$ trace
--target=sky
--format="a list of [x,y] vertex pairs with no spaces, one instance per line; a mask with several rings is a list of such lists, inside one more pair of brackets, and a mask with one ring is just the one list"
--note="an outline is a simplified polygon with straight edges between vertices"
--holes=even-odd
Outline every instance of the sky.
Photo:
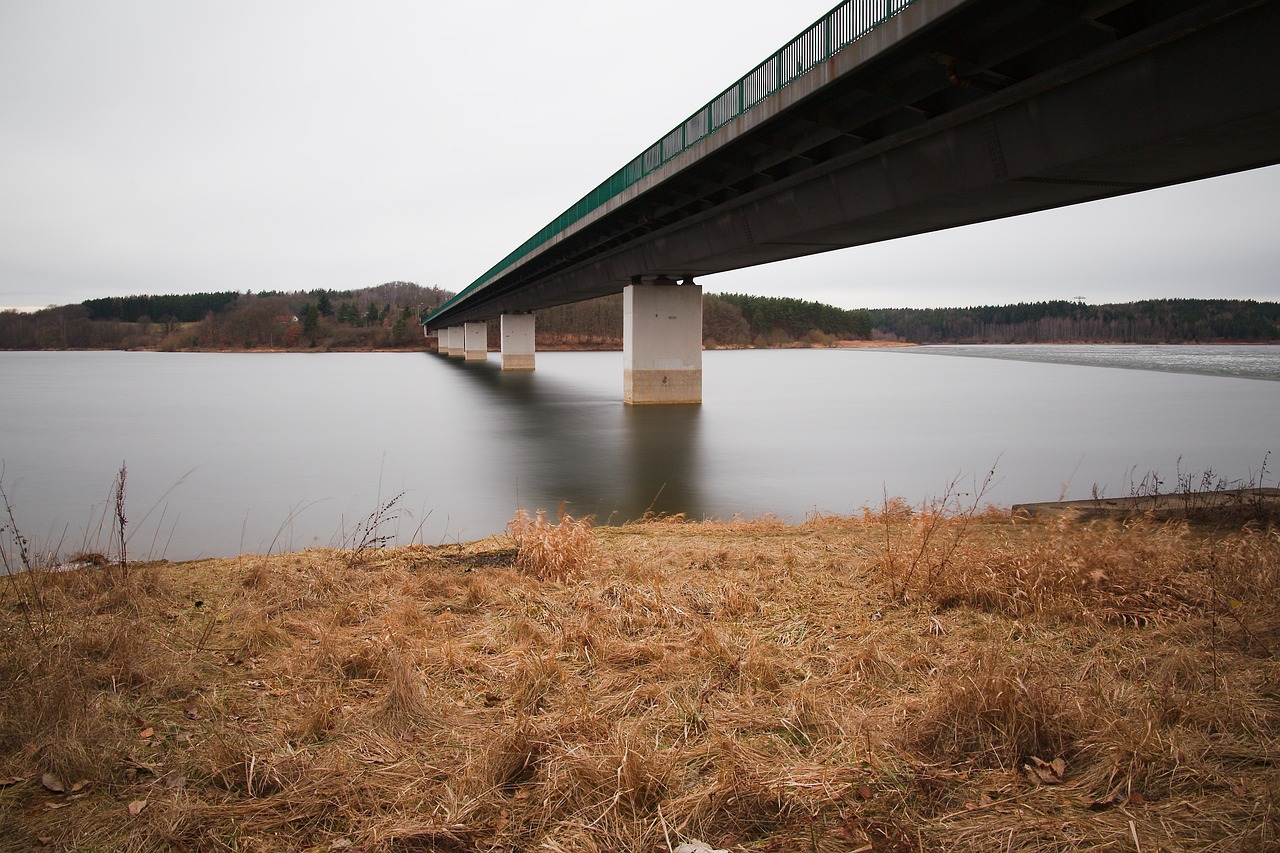
[[[500,258],[829,9],[835,0],[649,0],[642,6],[585,0],[470,4],[423,0],[217,0],[0,0],[0,308],[54,305],[113,295],[227,291],[354,289],[400,279],[459,291]],[[1280,166],[1252,172],[702,278],[705,291],[790,296],[853,308],[962,306],[1083,297],[1091,303],[1170,297],[1280,299]]]

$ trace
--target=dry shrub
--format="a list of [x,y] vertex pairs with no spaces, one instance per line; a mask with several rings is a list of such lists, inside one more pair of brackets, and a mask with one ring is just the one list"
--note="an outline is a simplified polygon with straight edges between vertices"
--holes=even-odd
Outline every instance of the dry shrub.
[[1061,687],[1038,675],[1039,667],[1011,659],[1008,650],[992,647],[980,651],[976,661],[962,671],[948,675],[908,735],[908,744],[933,756],[976,765],[1016,769],[1034,756],[1049,760],[1071,753],[1079,724],[1064,701]]
[[538,510],[532,519],[522,508],[508,524],[507,528],[517,547],[516,563],[519,569],[541,580],[564,581],[583,575],[594,563],[595,551],[589,518],[576,519],[567,514],[561,514],[558,524],[547,521],[545,510]]
[[957,505],[955,494],[949,489],[944,495],[915,510],[899,498],[887,499],[879,512],[863,511],[862,522],[878,524],[882,528],[883,546],[878,568],[890,583],[891,597],[903,602],[915,597],[935,596],[948,579],[973,559],[968,535],[978,513],[976,504],[963,509]]

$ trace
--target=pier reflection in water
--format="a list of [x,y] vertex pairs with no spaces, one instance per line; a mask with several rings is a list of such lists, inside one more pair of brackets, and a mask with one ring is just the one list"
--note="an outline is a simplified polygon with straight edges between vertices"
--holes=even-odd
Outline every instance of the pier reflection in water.
[[544,372],[501,371],[496,361],[472,362],[450,359],[448,364],[461,373],[489,420],[491,447],[481,452],[493,457],[484,467],[515,486],[517,502],[531,511],[540,508],[554,513],[563,502],[565,511],[576,516],[593,515],[600,521],[632,520],[648,514],[685,513],[697,519],[704,511],[699,486],[701,477],[699,428],[702,406],[624,406],[618,401],[618,388],[603,388],[588,374],[580,386]]

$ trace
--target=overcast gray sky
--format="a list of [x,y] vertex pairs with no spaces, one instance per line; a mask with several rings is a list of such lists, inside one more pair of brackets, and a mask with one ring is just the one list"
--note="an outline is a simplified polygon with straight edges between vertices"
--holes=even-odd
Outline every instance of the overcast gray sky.
[[[348,289],[402,279],[459,290],[574,201],[829,9],[835,0],[649,0],[640,6],[587,0],[469,4],[422,0],[217,0],[0,0],[0,308],[64,304],[108,295],[233,290]],[[851,307],[970,305],[1085,296],[1091,303],[1171,296],[1280,299],[1280,166],[1204,182],[705,278],[707,291],[788,295]]]

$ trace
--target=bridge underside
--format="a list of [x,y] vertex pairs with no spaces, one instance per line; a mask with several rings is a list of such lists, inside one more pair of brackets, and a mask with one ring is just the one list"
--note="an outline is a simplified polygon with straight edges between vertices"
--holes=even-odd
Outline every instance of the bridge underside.
[[429,319],[430,329],[619,292],[635,280],[684,279],[1280,163],[1280,86],[1276,86],[1275,49],[1280,43],[1280,3],[1183,0],[1020,2],[1005,0],[922,0],[891,21],[892,50],[858,42],[828,61],[854,66],[774,117],[755,124],[622,205],[527,258],[466,301]]

